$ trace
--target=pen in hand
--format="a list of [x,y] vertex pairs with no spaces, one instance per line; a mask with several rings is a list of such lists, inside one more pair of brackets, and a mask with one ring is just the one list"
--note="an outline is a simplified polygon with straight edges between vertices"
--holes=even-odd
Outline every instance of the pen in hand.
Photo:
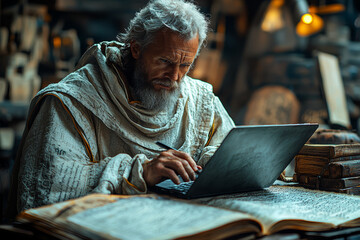
[[[161,147],[168,150],[171,149],[177,151],[178,151],[178,150],[165,144],[161,142],[157,141],[156,144]],[[199,174],[201,170],[201,166],[198,166],[199,170],[195,171],[196,174]]]
[[165,149],[169,149],[176,150],[176,151],[178,150],[165,144],[161,142],[157,141],[156,144],[161,147]]

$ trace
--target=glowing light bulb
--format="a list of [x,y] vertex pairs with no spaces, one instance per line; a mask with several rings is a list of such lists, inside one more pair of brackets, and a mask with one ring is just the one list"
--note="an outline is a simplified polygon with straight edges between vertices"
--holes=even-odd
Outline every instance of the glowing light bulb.
[[53,46],[56,48],[60,48],[61,46],[61,38],[59,37],[54,37],[53,42]]
[[305,23],[306,24],[311,24],[313,20],[313,18],[311,14],[307,13],[308,14],[304,14],[301,18],[301,21]]
[[320,31],[323,28],[324,24],[322,18],[317,15],[313,13],[307,13],[302,16],[300,21],[299,22],[296,27],[296,31],[298,35],[304,37],[309,36]]

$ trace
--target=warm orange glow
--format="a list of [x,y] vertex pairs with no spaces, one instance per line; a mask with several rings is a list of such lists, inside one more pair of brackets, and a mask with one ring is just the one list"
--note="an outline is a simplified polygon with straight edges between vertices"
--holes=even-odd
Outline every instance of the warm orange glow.
[[329,14],[334,13],[341,12],[345,10],[345,6],[342,4],[328,4],[330,5],[316,6],[310,6],[309,8],[309,12],[313,13],[322,14]]
[[278,30],[284,27],[284,19],[283,19],[281,7],[283,6],[284,2],[283,0],[272,0],[269,5],[267,9],[263,20],[261,24],[261,29],[264,31],[269,32],[273,32]]
[[284,0],[272,0],[272,2],[270,4],[276,7],[280,7],[284,5]]
[[59,37],[54,37],[53,42],[53,46],[56,48],[60,48],[61,46],[61,38]]
[[301,18],[301,21],[305,23],[306,24],[310,24],[313,22],[313,18],[312,15],[307,13],[308,14],[304,14]]
[[304,37],[309,36],[320,31],[323,28],[324,24],[322,18],[315,14],[311,13],[309,14],[304,14],[306,15],[310,15],[311,20],[308,24],[303,18],[305,17],[303,16],[301,20],[297,25],[296,28],[296,33],[300,36]]

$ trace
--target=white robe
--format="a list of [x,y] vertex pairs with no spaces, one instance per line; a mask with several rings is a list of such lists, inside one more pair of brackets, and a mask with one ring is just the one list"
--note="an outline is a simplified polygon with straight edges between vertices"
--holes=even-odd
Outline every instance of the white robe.
[[230,130],[235,125],[217,97],[213,94],[211,85],[186,76],[181,85],[181,93],[173,112],[162,111],[158,112],[143,109],[140,103],[130,102],[122,79],[119,43],[113,42],[102,42],[91,47],[82,57],[76,70],[57,84],[52,84],[40,91],[31,103],[28,120],[14,168],[12,191],[9,206],[11,216],[26,209],[79,197],[95,192],[110,194],[138,194],[147,192],[147,187],[142,175],[142,164],[158,155],[163,150],[154,143],[160,141],[190,154],[199,165],[204,165]]

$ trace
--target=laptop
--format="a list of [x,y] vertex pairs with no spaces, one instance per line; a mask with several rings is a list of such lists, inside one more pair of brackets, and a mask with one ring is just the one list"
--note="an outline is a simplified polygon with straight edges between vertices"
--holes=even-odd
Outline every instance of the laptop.
[[154,186],[149,190],[162,194],[166,194],[188,199],[213,196],[257,190],[263,189],[271,186],[296,155],[318,127],[318,124],[312,123],[305,123],[303,124],[259,125],[237,126],[230,131],[214,154],[198,175],[195,181],[183,182],[179,185],[174,184],[170,179],[168,179]]

